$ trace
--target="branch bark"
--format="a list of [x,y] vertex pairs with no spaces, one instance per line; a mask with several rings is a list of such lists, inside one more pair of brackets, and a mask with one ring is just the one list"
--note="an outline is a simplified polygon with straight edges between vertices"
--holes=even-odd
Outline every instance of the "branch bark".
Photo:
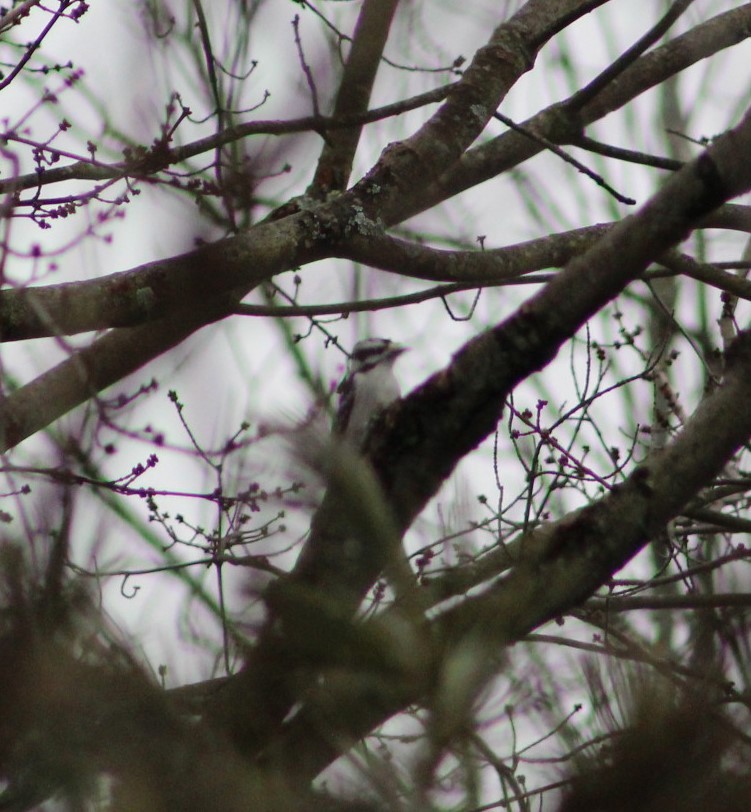
[[[356,114],[366,110],[394,14],[400,0],[365,0],[356,25],[351,49],[337,95],[334,111],[335,118],[341,115]],[[308,192],[315,197],[322,197],[332,190],[343,190],[348,184],[355,154],[362,131],[362,125],[329,133]]]
[[[494,430],[508,395],[519,382],[548,363],[569,338],[661,254],[683,239],[697,223],[725,201],[751,188],[751,110],[736,128],[719,137],[710,149],[673,176],[638,213],[621,221],[585,253],[575,258],[556,278],[503,323],[472,340],[454,356],[452,363],[383,414],[370,434],[365,449],[400,532],[405,531],[462,458]],[[311,637],[306,630],[316,623],[312,605],[305,604],[305,611],[295,611],[309,595],[335,596],[336,627],[354,614],[365,593],[390,561],[390,548],[368,548],[358,558],[346,552],[352,530],[340,490],[330,487],[316,517],[310,537],[289,580],[288,600],[271,604],[271,620],[244,669],[225,686],[212,710],[215,722],[229,731],[241,752],[250,753],[265,749],[274,726],[280,724],[294,700],[297,655],[294,641]],[[706,466],[684,460],[688,470],[671,495],[668,479],[659,480],[662,506],[653,519],[635,511],[622,530],[631,543],[644,544],[667,514],[672,515],[740,444],[746,420],[737,431],[729,432]],[[582,599],[637,549],[617,544],[588,575],[581,560],[571,590],[554,590],[536,605],[536,624],[564,602]],[[509,636],[495,641],[507,642],[525,627],[531,608],[510,614]],[[649,490],[639,470],[632,477],[631,491]],[[536,561],[525,576],[540,574]],[[741,357],[748,359],[751,350],[743,343]],[[480,683],[486,676],[484,665],[475,677]],[[605,525],[594,521],[590,537]],[[676,443],[683,453],[692,440]],[[275,613],[275,605],[284,607],[284,619]],[[318,617],[322,626],[329,623],[322,612]],[[546,588],[542,578],[535,594]],[[309,651],[304,668],[311,668]]]
[[[597,97],[580,109],[571,106],[577,95],[538,113],[521,124],[524,128],[531,130],[560,145],[574,143],[586,127],[618,109],[668,78],[707,58],[748,38],[751,34],[751,3],[721,14],[644,55],[620,75],[618,81],[603,89]],[[528,160],[543,150],[540,144],[514,131],[509,131],[482,145],[469,149],[431,185],[422,184],[403,216],[411,216],[492,178]]]
[[[258,282],[313,259],[330,256],[332,246],[348,236],[378,232],[377,223],[392,220],[420,183],[438,175],[442,167],[451,162],[479,135],[501,99],[520,75],[531,67],[534,54],[553,34],[607,0],[530,0],[518,13],[495,30],[488,45],[480,49],[461,81],[453,89],[446,103],[415,136],[384,152],[375,168],[353,189],[337,198],[299,212],[300,205],[292,207],[296,214],[262,224],[242,234],[179,258],[157,263],[158,271],[188,272],[190,279],[216,283],[217,300],[209,303],[206,313],[177,313],[153,325],[109,335],[11,395],[0,406],[0,454],[105,387],[161,354],[202,326],[232,312],[232,306]],[[214,279],[205,272],[207,259],[213,259]],[[31,395],[43,404],[29,414]],[[142,307],[145,300],[142,292],[135,305]],[[223,299],[221,295],[230,288],[233,292]],[[269,250],[259,256],[259,245]]]
[[[439,712],[442,687],[441,665],[457,655],[475,660],[474,678],[463,685],[466,696],[452,698],[468,705],[497,669],[501,649],[584,601],[654,537],[702,487],[709,484],[751,434],[751,411],[745,407],[751,397],[751,331],[740,336],[729,354],[727,374],[722,386],[703,402],[676,440],[600,501],[525,536],[516,547],[519,554],[510,573],[490,589],[442,613],[427,626],[406,632],[398,627],[388,629],[399,613],[394,611],[367,623],[361,638],[371,641],[388,640],[381,653],[387,666],[374,678],[372,665],[353,661],[347,680],[332,683],[330,691],[285,724],[262,758],[262,763],[293,773],[300,782],[310,781],[353,744],[395,714],[418,702]],[[433,640],[432,663],[420,641]]]

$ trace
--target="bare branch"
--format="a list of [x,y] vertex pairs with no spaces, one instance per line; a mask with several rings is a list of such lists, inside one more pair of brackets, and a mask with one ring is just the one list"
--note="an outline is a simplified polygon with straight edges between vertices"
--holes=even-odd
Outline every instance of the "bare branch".
[[[462,458],[494,430],[508,395],[519,382],[551,360],[563,344],[596,312],[648,266],[649,262],[681,239],[699,219],[727,200],[751,188],[751,163],[742,158],[751,147],[751,111],[737,128],[718,138],[711,148],[675,175],[638,213],[620,222],[586,252],[572,260],[561,273],[508,320],[467,343],[450,364],[405,398],[387,409],[371,431],[365,447],[401,532],[405,531]],[[242,672],[225,687],[213,712],[221,725],[227,727],[243,753],[265,747],[271,730],[285,717],[295,698],[287,675],[296,649],[285,642],[307,637],[295,627],[296,620],[308,629],[311,606],[302,611],[292,612],[292,622],[286,631],[273,611],[265,634]],[[389,559],[390,550],[376,547],[342,565],[349,532],[336,491],[327,493],[307,545],[291,577],[292,605],[298,591],[337,596],[334,622],[337,628],[352,614]],[[578,561],[573,587],[566,589],[567,580],[536,604],[521,599],[514,585],[499,600],[519,601],[493,642],[507,643],[550,617],[561,604],[565,608],[587,596],[615,567],[621,565],[663,525],[651,524],[646,535],[643,519],[651,486],[644,486],[644,474],[636,471],[629,493],[644,496],[644,506],[622,522],[623,545],[602,554],[601,565],[589,571]],[[698,468],[662,496],[660,522],[675,514],[702,483],[708,480],[739,445],[749,415],[702,463],[683,461]],[[539,590],[546,590],[547,579],[538,579],[538,559],[512,582],[522,593],[533,574]],[[739,370],[751,355],[751,338],[736,367],[734,386],[748,386]],[[487,677],[487,664],[482,664],[476,676],[480,683]],[[460,621],[456,635],[465,635],[470,624]],[[729,398],[735,410],[744,400]],[[424,674],[425,664],[418,664],[414,671]],[[267,699],[273,685],[274,705]],[[596,530],[609,525],[596,523]]]
[[[353,36],[350,53],[343,73],[335,104],[333,117],[356,114],[366,110],[394,14],[399,0],[364,0]],[[348,183],[355,154],[362,130],[362,126],[330,133],[324,146],[309,193],[317,197],[325,196],[328,191],[345,189]]]
[[[744,334],[734,349],[732,364],[726,382],[705,402],[677,439],[647,466],[637,468],[625,485],[615,489],[600,501],[529,534],[518,548],[522,553],[510,575],[485,592],[445,611],[426,629],[416,632],[423,638],[440,638],[441,646],[477,658],[478,671],[469,701],[497,668],[499,647],[512,644],[545,622],[560,616],[589,596],[644,545],[671,519],[702,485],[709,483],[751,431],[751,412],[744,407],[751,397],[751,334]],[[284,764],[290,770],[303,770],[311,780],[355,741],[408,705],[425,701],[429,686],[414,677],[414,670],[431,671],[420,658],[426,654],[418,648],[404,673],[392,671],[360,681],[353,675],[323,699],[325,705],[305,710],[285,725],[273,751],[274,765]],[[389,614],[370,623],[375,629],[362,633],[370,639],[378,639],[380,627],[388,628]],[[327,719],[326,733],[322,734],[316,719]],[[609,601],[602,601],[603,611],[607,611]],[[442,647],[442,657],[450,656]]]
[[[595,99],[580,110],[570,110],[571,98],[547,108],[521,124],[526,129],[542,134],[549,140],[558,144],[575,143],[587,125],[622,107],[649,89],[690,66],[748,38],[751,30],[751,5],[746,5],[718,15],[646,54],[624,71],[617,82],[602,90]],[[497,175],[527,160],[541,151],[540,145],[515,132],[508,132],[485,144],[470,149],[433,184],[420,186],[421,193],[405,213],[412,215]]]
[[[345,114],[337,117],[311,116],[287,121],[271,120],[259,120],[233,126],[185,145],[172,147],[169,153],[170,165],[177,165],[191,158],[254,135],[285,135],[311,131],[323,134],[328,132],[383,120],[443,100],[454,85],[448,84],[413,97],[358,114]],[[128,161],[108,165],[92,159],[86,159],[65,166],[46,169],[42,175],[36,172],[0,181],[0,193],[11,191],[20,191],[72,180],[103,180],[115,178],[140,177],[145,173]],[[156,166],[150,170],[151,175],[164,167]],[[54,148],[48,147],[47,152],[53,155],[58,153]]]

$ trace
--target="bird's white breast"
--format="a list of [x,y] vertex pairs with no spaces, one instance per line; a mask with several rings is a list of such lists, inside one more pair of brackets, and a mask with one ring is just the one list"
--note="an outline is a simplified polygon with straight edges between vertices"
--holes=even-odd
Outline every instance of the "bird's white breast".
[[353,408],[345,434],[355,445],[360,445],[364,439],[371,420],[383,409],[400,397],[400,388],[390,363],[376,366],[366,372],[362,372],[354,376],[355,391]]

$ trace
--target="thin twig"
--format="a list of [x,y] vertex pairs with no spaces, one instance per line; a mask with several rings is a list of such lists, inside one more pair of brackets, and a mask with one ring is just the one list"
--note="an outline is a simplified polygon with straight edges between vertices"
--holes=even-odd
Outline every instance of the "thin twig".
[[630,205],[636,205],[636,200],[622,195],[605,182],[603,178],[566,153],[550,140],[522,126],[517,124],[507,117],[496,111],[492,116],[515,131],[524,135],[543,146],[590,178],[616,198],[619,202]]
[[310,68],[306,61],[299,32],[299,23],[300,19],[299,15],[295,15],[292,22],[294,33],[294,37],[300,63],[310,91],[314,116],[318,118],[320,113],[317,90],[313,76]]

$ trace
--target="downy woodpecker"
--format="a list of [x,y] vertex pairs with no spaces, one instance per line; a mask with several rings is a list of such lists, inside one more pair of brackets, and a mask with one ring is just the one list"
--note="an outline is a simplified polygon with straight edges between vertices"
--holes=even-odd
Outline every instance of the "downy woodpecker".
[[400,397],[400,388],[393,370],[394,363],[407,348],[384,338],[369,338],[360,341],[355,345],[349,360],[346,374],[337,388],[339,400],[333,426],[334,433],[345,437],[357,448],[361,447],[371,423],[380,412]]

